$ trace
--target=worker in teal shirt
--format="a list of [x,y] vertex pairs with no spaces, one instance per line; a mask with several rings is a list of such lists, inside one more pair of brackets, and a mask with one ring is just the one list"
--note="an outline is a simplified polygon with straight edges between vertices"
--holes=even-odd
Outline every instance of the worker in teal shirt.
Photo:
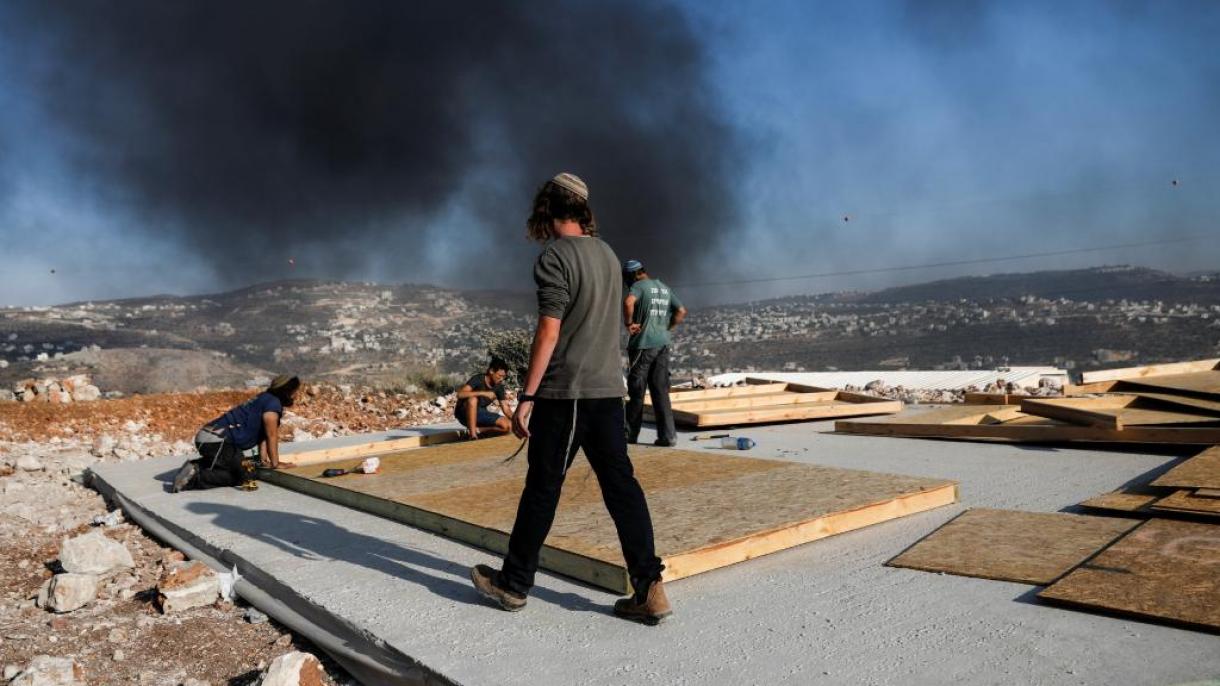
[[624,280],[628,287],[623,306],[624,322],[629,334],[628,351],[630,366],[628,377],[628,401],[626,411],[629,443],[637,443],[642,422],[644,394],[646,390],[651,397],[658,439],[654,443],[660,446],[673,446],[677,439],[669,396],[670,379],[669,360],[670,331],[684,320],[687,311],[675,293],[663,281],[650,277],[639,260],[628,260],[623,267]]

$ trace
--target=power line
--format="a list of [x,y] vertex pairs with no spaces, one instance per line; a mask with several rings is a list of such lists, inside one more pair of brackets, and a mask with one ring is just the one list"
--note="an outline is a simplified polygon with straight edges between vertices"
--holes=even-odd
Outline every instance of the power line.
[[789,281],[920,270],[956,266],[985,264],[1077,254],[1181,243],[1195,241],[1211,237],[1203,235],[1195,235],[1161,240],[1099,246],[1007,256],[948,261],[915,265],[906,265],[876,268],[847,270],[797,275],[732,280],[676,283],[672,285],[684,287],[740,285]]

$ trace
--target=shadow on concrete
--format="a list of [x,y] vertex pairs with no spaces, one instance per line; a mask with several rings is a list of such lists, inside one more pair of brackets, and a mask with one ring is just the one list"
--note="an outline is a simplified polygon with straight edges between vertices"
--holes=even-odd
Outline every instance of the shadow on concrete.
[[[321,561],[332,560],[358,565],[417,584],[448,600],[480,605],[489,604],[471,586],[468,567],[436,556],[429,552],[351,530],[333,522],[304,514],[262,509],[250,509],[219,503],[193,502],[186,505],[187,510],[197,514],[211,515],[213,525],[270,544],[298,558]],[[570,611],[608,614],[611,610],[577,594],[560,592],[537,586],[531,591],[531,600],[551,603]]]

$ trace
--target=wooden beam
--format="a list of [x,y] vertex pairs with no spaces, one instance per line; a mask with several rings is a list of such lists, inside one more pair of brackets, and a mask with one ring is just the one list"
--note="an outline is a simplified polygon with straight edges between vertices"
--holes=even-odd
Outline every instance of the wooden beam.
[[282,451],[281,457],[287,462],[299,466],[318,464],[343,459],[360,459],[428,446],[452,442],[464,439],[466,434],[463,430],[449,429],[445,430],[424,430],[417,434],[396,436],[393,431],[387,436],[378,440],[309,450],[309,442],[284,444],[285,449],[290,446],[295,449]]
[[1156,376],[1181,374],[1204,371],[1214,370],[1220,367],[1220,358],[1171,363],[1167,363],[1154,365],[1087,372],[1082,375],[1082,382],[1086,384],[1097,382],[1116,380],[1142,379]]

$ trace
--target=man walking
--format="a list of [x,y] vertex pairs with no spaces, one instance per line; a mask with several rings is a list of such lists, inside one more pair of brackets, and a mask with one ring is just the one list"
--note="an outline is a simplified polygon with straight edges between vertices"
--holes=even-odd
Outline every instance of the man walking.
[[629,289],[623,304],[623,318],[629,333],[628,352],[630,363],[628,378],[629,399],[626,411],[629,444],[637,442],[642,423],[644,394],[646,389],[651,397],[657,433],[656,445],[669,447],[676,443],[676,434],[669,396],[670,379],[669,364],[669,332],[685,319],[687,311],[669,287],[658,279],[651,278],[639,260],[629,260],[623,266],[623,277]]
[[578,449],[582,449],[596,476],[606,505],[615,524],[634,591],[633,596],[621,599],[613,606],[617,615],[653,625],[672,613],[660,579],[663,566],[655,552],[652,523],[645,496],[636,478],[627,452],[622,398],[624,393],[619,350],[618,317],[620,286],[619,263],[611,248],[599,239],[585,183],[572,174],[561,173],[543,185],[536,196],[527,227],[528,237],[546,244],[534,267],[539,313],[528,369],[512,422],[515,435],[529,439],[528,470],[504,562],[500,571],[481,564],[471,570],[472,581],[480,593],[511,612],[524,607],[538,567],[540,550],[552,526],[566,472]]

